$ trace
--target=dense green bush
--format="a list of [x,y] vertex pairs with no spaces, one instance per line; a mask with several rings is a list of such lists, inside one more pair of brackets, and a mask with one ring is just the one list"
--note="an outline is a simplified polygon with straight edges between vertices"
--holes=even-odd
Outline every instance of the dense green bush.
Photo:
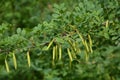
[[[17,79],[24,80],[119,80],[120,68],[120,25],[119,21],[120,15],[120,5],[119,1],[115,0],[107,0],[105,3],[104,0],[82,0],[78,1],[76,0],[77,3],[73,4],[71,8],[70,7],[71,2],[69,3],[63,3],[58,5],[56,4],[53,5],[53,10],[52,14],[49,19],[42,22],[36,26],[32,28],[18,28],[14,31],[12,28],[13,24],[2,23],[0,26],[0,80],[13,80]],[[31,11],[33,16],[40,12],[38,11]],[[29,22],[25,21],[25,26],[27,26]],[[19,19],[24,18],[22,13]],[[33,2],[33,6],[37,4]],[[30,21],[34,23],[34,19]],[[9,2],[8,0],[8,4],[6,3],[8,6]],[[20,11],[23,11],[27,9],[25,9]],[[32,23],[29,24],[32,25]],[[34,9],[29,9],[32,10]],[[27,17],[29,16],[24,16]]]

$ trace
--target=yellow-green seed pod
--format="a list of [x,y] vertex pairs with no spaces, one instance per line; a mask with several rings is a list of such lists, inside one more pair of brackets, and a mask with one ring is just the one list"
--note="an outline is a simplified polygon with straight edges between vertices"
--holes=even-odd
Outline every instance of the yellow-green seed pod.
[[92,40],[89,34],[88,33],[88,37],[90,46],[92,46]]
[[55,47],[53,47],[53,62],[55,59],[55,53],[56,51]]
[[55,48],[55,52],[56,60],[58,59],[58,46],[56,44]]
[[30,67],[31,64],[29,51],[27,51],[27,56],[28,66]]
[[90,52],[93,53],[93,50],[91,46],[90,48]]
[[73,44],[71,40],[69,38],[68,42],[70,45],[70,47],[71,45],[73,49]]
[[59,47],[59,60],[61,60],[62,56],[62,52],[61,45]]
[[87,52],[85,52],[85,59],[87,63],[89,58],[89,57]]
[[54,45],[53,49],[52,60],[53,58],[52,62],[53,68],[55,64],[55,54],[56,56],[55,52],[56,54],[56,49]]
[[92,47],[92,40],[89,34],[88,35],[89,42],[90,48],[90,52],[92,53],[93,52]]
[[106,27],[107,29],[109,25],[109,21],[107,20],[105,25]]
[[45,49],[48,50],[53,43],[54,39],[49,43],[49,44],[47,48]]
[[6,59],[5,60],[5,64],[6,70],[9,74],[10,71],[8,63]]
[[89,48],[87,43],[85,39],[85,45],[87,52],[89,52]]
[[72,62],[73,61],[71,53],[69,48],[67,48],[68,56],[69,54],[70,62]]
[[15,53],[14,52],[12,53],[13,57],[14,68],[17,69],[17,63]]
[[73,46],[75,52],[77,51],[76,47],[77,49],[76,43],[74,41]]
[[72,49],[72,51],[73,49],[75,53],[76,51],[76,49],[74,43],[73,44],[71,40],[68,40],[69,43]]
[[76,29],[77,33],[82,41],[83,45],[85,44],[84,39],[81,34],[80,34],[78,30],[77,31]]
[[72,43],[70,39],[68,41],[71,46],[72,44]]

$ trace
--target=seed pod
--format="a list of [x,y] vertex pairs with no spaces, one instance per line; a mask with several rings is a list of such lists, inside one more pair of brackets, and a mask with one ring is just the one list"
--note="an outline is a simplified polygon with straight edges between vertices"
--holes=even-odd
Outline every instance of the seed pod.
[[92,40],[89,34],[88,35],[89,42],[90,48],[90,52],[92,53],[93,52],[92,47]]
[[55,48],[55,52],[56,60],[58,59],[58,46],[56,44]]
[[70,45],[73,51],[76,52],[76,48],[74,43],[72,43],[72,42],[69,38],[68,42]]
[[82,41],[83,45],[85,44],[84,38],[82,36],[77,29],[76,31]]
[[47,48],[45,49],[48,50],[52,44],[54,40],[54,38],[49,44]]
[[88,37],[90,46],[92,46],[92,40],[89,34],[88,33]]
[[68,56],[69,54],[70,62],[72,62],[73,61],[71,53],[69,48],[67,48]]
[[89,58],[89,57],[87,52],[85,50],[85,59],[87,63]]
[[109,24],[108,26],[109,22],[108,19],[105,24],[106,28],[108,28]]
[[85,39],[85,43],[86,51],[89,52],[89,48],[87,43]]
[[77,51],[76,47],[77,49],[76,43],[74,41],[73,46],[75,52]]
[[62,50],[60,45],[59,47],[59,60],[61,60],[62,56]]
[[54,46],[53,49],[53,62],[55,59],[55,51],[56,51]]
[[9,73],[10,71],[8,63],[6,59],[5,60],[6,71]]
[[29,50],[27,53],[27,59],[29,68],[31,64],[30,62],[30,59]]
[[12,52],[13,58],[14,68],[17,69],[17,63],[14,51],[13,54]]
[[55,55],[56,49],[54,45],[53,49],[53,53],[52,60],[53,58],[52,62],[53,68],[55,64]]

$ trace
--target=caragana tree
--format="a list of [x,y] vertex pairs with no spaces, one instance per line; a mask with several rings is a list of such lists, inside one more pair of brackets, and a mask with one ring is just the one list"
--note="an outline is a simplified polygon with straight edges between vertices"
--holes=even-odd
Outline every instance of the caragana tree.
[[70,6],[66,5],[68,3],[63,3],[58,5],[56,4],[53,5],[53,12],[49,21],[47,20],[44,21],[32,28],[17,28],[14,30],[12,30],[13,25],[8,23],[2,23],[0,26],[0,80],[13,80],[17,79],[26,80],[97,80],[119,80],[120,68],[120,29],[119,16],[120,12],[119,8],[120,5],[118,1],[108,1],[104,3],[102,1],[98,0],[99,1],[93,0],[86,0],[82,1],[82,0],[78,3],[75,3],[70,9]]

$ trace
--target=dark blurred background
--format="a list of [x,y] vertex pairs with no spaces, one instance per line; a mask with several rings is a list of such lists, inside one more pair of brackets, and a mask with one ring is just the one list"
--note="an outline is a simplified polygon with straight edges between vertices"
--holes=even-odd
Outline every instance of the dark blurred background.
[[21,28],[25,27],[29,27],[29,28],[33,27],[39,23],[40,23],[44,20],[45,20],[49,21],[50,20],[50,16],[52,12],[52,5],[55,4],[64,3],[62,2],[70,4],[71,1],[71,4],[73,0],[72,0],[68,2],[68,0],[0,0],[0,24],[4,23],[8,23],[13,25],[15,27],[21,27]]

